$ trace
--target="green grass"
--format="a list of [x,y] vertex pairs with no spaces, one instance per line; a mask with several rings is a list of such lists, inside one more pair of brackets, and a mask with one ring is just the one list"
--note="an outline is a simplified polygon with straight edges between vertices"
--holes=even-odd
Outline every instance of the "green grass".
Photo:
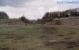
[[[60,26],[62,25],[56,26],[42,25],[29,25],[23,26],[19,25],[21,26],[18,26],[14,25],[16,26],[8,25],[10,26],[6,25],[0,25],[0,50],[78,50],[79,46],[78,47],[68,48],[66,47],[69,46],[67,43],[72,41],[76,41],[76,43],[79,39],[79,26]],[[55,42],[50,42],[53,40]],[[60,42],[65,41],[62,43]],[[53,45],[51,44],[54,43]]]
[[9,48],[9,50],[15,49],[16,50],[27,50],[31,49],[32,50],[33,47],[35,50],[35,47],[40,47],[42,44],[43,46],[42,41],[39,37],[42,35],[41,29],[41,25],[36,26],[38,25],[23,26],[7,26],[3,25],[1,26],[0,27],[0,50],[3,50],[1,49],[5,50],[3,49],[5,48],[7,50],[6,48]]

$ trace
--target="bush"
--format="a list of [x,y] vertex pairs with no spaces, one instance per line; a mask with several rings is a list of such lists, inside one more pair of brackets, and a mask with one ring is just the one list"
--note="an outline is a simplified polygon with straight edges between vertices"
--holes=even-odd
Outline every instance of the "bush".
[[62,25],[62,22],[59,20],[55,20],[55,25]]

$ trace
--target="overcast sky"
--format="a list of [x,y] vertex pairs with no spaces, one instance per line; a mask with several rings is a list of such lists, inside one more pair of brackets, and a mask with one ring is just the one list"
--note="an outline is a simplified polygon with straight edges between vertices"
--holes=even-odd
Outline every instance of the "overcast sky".
[[0,11],[4,11],[8,13],[7,14],[11,17],[9,18],[18,18],[23,15],[27,18],[30,19],[35,19],[42,18],[45,13],[48,12],[60,11],[72,8],[78,8],[79,6],[79,0],[0,0]]

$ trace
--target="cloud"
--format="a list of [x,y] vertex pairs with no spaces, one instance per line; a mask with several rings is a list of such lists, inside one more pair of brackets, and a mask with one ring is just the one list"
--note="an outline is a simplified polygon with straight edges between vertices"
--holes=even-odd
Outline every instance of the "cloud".
[[0,6],[8,6],[6,5],[11,6],[15,6],[13,7],[17,6],[15,7],[23,6],[26,2],[33,1],[31,0],[0,0]]
[[79,4],[79,0],[58,0],[57,3],[62,4]]

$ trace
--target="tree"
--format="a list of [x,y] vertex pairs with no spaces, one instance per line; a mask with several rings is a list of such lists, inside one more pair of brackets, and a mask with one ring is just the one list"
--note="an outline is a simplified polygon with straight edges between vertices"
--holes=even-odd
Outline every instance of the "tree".
[[7,13],[3,12],[0,12],[0,19],[9,19],[9,15],[8,17]]
[[25,16],[23,16],[19,19],[25,23],[30,23],[30,20],[26,19]]

